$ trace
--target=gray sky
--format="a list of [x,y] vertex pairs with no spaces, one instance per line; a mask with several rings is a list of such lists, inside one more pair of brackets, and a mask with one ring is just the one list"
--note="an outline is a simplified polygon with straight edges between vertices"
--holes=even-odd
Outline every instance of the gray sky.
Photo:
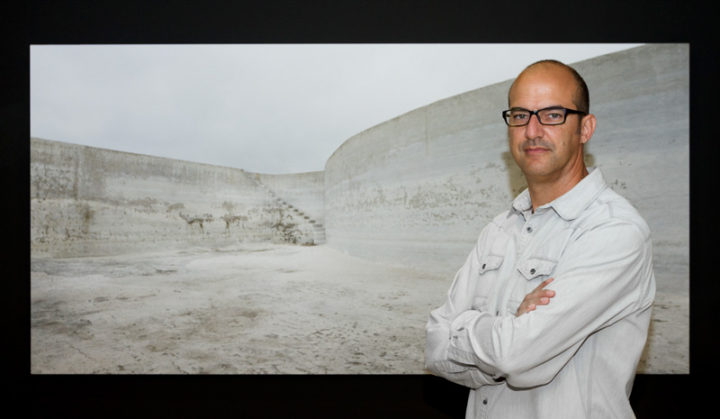
[[527,65],[540,59],[551,58],[570,63],[637,46],[642,44],[317,44],[283,45],[34,45],[30,46],[31,118],[31,136],[84,145],[238,168],[261,173],[293,173],[323,170],[326,160],[345,141],[359,132],[412,110],[451,96],[512,78]]

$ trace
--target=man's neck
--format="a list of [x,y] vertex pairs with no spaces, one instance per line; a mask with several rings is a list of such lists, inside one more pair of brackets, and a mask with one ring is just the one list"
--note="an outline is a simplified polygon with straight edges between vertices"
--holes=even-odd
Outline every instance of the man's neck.
[[569,191],[583,179],[589,173],[586,167],[583,165],[581,170],[570,176],[565,176],[558,178],[533,179],[527,178],[528,190],[530,195],[532,206],[532,211],[541,206],[551,202]]

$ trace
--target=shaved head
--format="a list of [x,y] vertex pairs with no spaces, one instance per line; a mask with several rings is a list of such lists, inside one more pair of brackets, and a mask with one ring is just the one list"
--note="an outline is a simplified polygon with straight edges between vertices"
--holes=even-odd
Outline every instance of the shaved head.
[[555,66],[563,69],[571,74],[576,84],[576,89],[573,101],[577,110],[587,113],[590,111],[589,104],[589,90],[584,80],[575,69],[557,60],[545,59],[529,65],[520,73],[511,86],[508,93],[508,104],[510,101],[510,94],[518,80],[525,74],[531,72],[538,67]]

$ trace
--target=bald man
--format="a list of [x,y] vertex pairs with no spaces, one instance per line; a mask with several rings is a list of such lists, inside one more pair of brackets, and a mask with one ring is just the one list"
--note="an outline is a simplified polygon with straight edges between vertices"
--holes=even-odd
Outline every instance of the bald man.
[[585,81],[572,67],[550,59],[531,64],[516,78],[508,93],[508,110],[501,112],[507,126],[510,153],[525,176],[528,187],[514,199],[510,208],[493,219],[482,231],[474,248],[454,279],[444,304],[431,312],[426,328],[426,367],[430,372],[470,388],[466,418],[634,418],[629,399],[637,365],[646,341],[655,291],[650,234],[647,224],[630,203],[607,186],[599,169],[588,170],[584,162],[584,146],[592,137],[597,121],[589,111],[589,95]]

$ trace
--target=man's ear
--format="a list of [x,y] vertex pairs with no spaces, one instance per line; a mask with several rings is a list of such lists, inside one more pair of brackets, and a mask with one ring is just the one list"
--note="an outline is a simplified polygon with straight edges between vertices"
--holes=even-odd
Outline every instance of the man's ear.
[[588,114],[583,117],[581,121],[580,134],[581,138],[581,143],[584,144],[588,142],[594,133],[596,127],[597,121],[593,114]]

